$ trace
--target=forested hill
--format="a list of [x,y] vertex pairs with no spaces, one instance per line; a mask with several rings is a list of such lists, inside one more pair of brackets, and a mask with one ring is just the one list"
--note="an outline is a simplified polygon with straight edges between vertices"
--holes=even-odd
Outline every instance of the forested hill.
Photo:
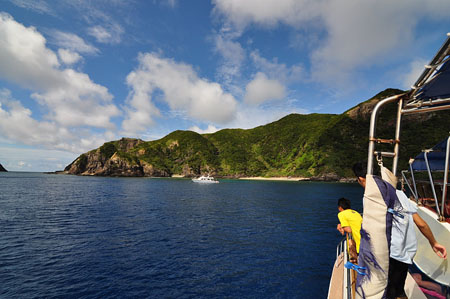
[[[340,115],[328,114],[310,114],[306,115],[292,114],[272,123],[251,129],[224,129],[212,134],[200,134],[190,131],[175,131],[161,139],[147,142],[139,139],[124,138],[106,143],[99,148],[81,155],[73,162],[65,168],[65,172],[71,174],[113,176],[170,176],[174,175],[195,176],[206,173],[221,177],[264,176],[266,177],[281,176],[307,177],[320,180],[336,180],[347,177],[352,177],[351,167],[354,162],[367,159],[368,137],[370,114],[375,105],[379,100],[404,91],[393,89],[388,89]],[[450,124],[450,114],[444,111],[431,114],[405,116],[402,128],[401,159],[400,167],[405,167],[408,158],[417,154],[421,149],[430,147],[448,135]],[[377,133],[382,138],[390,139],[394,137],[396,105],[386,107],[381,113]]]

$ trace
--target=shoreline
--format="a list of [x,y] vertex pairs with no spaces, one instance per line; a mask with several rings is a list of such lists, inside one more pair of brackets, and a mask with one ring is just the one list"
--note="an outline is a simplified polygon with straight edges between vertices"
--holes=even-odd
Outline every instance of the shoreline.
[[241,177],[238,179],[243,180],[253,180],[272,181],[311,181],[311,179],[310,178],[302,177]]
[[[350,183],[354,183],[358,181],[353,178],[338,178],[340,179],[323,177],[319,178],[315,177],[310,178],[306,177],[264,177],[260,176],[252,177],[225,177],[217,176],[216,179],[235,179],[239,180],[260,181],[271,181],[294,182],[327,182]],[[190,179],[194,178],[190,176],[186,176],[179,174],[174,174],[169,177],[152,177],[150,176],[146,178],[160,178]],[[56,171],[54,172],[43,172],[46,174],[52,174],[75,175],[69,173],[65,171]],[[104,176],[107,177],[147,177],[145,176]],[[94,174],[77,174],[83,176],[97,176]]]
[[[327,182],[350,183],[354,183],[358,181],[353,178],[341,178],[337,179],[323,178],[311,177],[313,178],[303,177],[264,177],[260,176],[254,177],[228,177],[224,176],[224,177],[217,176],[216,179],[236,179],[240,180],[259,181],[271,181],[294,182]],[[183,176],[183,175],[176,174],[171,176],[171,178],[193,178],[191,177]]]

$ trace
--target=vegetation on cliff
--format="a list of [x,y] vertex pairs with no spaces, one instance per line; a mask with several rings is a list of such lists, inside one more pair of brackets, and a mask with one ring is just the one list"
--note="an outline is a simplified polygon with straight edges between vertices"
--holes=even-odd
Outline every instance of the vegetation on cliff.
[[[310,114],[306,115],[292,114],[272,123],[247,130],[239,129],[225,129],[212,134],[200,134],[190,131],[175,131],[161,139],[147,142],[137,139],[124,138],[117,141],[107,142],[99,148],[82,155],[65,169],[66,173],[89,175],[149,176],[170,176],[174,174],[189,176],[195,176],[205,173],[226,177],[255,176],[300,176],[318,179],[338,179],[344,177],[352,177],[351,166],[357,161],[366,159],[370,113],[375,105],[381,99],[404,91],[394,89],[388,89],[340,115],[330,114]],[[405,158],[399,166],[404,167],[408,157],[416,154],[423,148],[431,146],[447,135],[450,124],[450,116],[446,111],[432,114],[409,116],[404,117],[401,140],[401,155]],[[385,108],[379,119],[378,135],[384,138],[393,138],[395,130],[394,116],[396,112],[396,105],[390,105]]]

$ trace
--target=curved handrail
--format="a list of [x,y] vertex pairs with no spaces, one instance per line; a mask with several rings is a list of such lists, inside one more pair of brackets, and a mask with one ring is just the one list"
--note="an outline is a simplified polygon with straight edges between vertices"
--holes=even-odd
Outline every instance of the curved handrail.
[[[381,107],[388,103],[394,102],[395,101],[399,101],[400,108],[397,115],[396,140],[399,140],[400,130],[401,110],[402,98],[405,94],[406,93],[402,94],[396,95],[382,100],[376,104],[372,112],[370,121],[369,140],[368,159],[367,170],[367,174],[373,174],[373,158],[375,146],[375,132],[378,113]],[[398,142],[397,142],[394,149],[395,156],[394,157],[394,162],[393,167],[393,172],[395,176],[397,166],[396,161],[398,161]]]

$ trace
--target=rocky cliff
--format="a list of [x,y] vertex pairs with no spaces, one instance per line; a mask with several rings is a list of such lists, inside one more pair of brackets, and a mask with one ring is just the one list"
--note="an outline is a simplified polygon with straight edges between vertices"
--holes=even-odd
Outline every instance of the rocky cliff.
[[0,163],[0,172],[7,172],[7,171]]
[[127,138],[123,138],[119,140],[106,143],[99,148],[81,155],[74,161],[64,169],[65,173],[80,175],[114,176],[169,176],[169,173],[156,169],[150,164],[137,158],[126,154],[128,152],[145,141],[139,139]]

